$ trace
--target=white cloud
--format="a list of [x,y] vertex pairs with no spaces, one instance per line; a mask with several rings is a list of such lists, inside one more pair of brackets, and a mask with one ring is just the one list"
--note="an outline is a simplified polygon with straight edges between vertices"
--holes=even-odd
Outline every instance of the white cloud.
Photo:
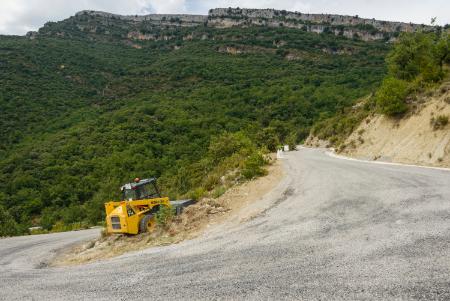
[[[122,14],[140,14],[149,13],[152,0],[79,0],[75,1],[65,0],[0,0],[0,34],[23,34],[30,30],[35,30],[42,26],[46,21],[57,21],[67,18],[81,10],[98,10]],[[169,0],[165,2],[174,2]]]
[[398,21],[420,23],[429,23],[432,17],[437,17],[437,23],[442,25],[450,23],[450,1],[446,0],[429,0],[425,1],[421,0],[190,0],[196,5],[192,5],[196,12],[206,12],[208,8],[221,7],[228,7],[267,8],[285,9],[292,11],[299,11],[305,13],[325,13],[349,15],[358,15],[362,17],[393,21]]
[[150,2],[149,5],[153,13],[169,14],[176,13],[188,13],[185,0],[151,0],[153,1],[148,1],[146,2]]
[[220,0],[218,1],[202,1],[210,3],[212,2],[216,5],[213,7],[225,7],[258,8],[271,8],[283,10],[282,9],[293,11],[308,11],[310,8],[310,4],[305,1],[280,0],[261,0],[257,1],[253,0]]
[[[0,33],[8,33],[8,30],[10,30],[10,24],[15,24],[16,18],[16,16],[21,15],[21,13],[25,10],[24,3],[23,3],[19,1],[8,0],[4,0],[1,4],[0,15]],[[28,25],[21,23],[23,24],[16,24],[15,26],[24,28]]]
[[48,21],[56,21],[65,19],[83,9],[98,10],[121,14],[176,13],[189,13],[206,14],[209,8],[222,7],[273,8],[294,11],[317,13],[332,13],[354,15],[358,14],[362,17],[420,23],[428,23],[432,17],[436,17],[439,24],[450,23],[450,2],[446,0],[355,0],[75,0],[0,0],[0,34],[24,34],[30,30],[36,30]]

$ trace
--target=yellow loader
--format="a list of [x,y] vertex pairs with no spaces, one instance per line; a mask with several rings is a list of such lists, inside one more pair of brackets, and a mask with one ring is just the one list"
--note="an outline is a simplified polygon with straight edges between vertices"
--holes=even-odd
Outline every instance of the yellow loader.
[[142,179],[136,178],[134,182],[126,184],[121,187],[122,195],[122,201],[113,201],[105,203],[107,231],[109,233],[135,234],[153,231],[156,225],[156,214],[163,206],[174,209],[176,214],[180,214],[183,208],[192,204],[193,200],[170,201],[168,197],[162,197],[156,183],[156,178]]

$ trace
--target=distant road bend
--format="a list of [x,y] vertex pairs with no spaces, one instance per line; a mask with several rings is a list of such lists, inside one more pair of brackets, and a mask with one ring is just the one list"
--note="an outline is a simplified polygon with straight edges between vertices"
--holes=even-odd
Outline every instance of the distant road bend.
[[314,300],[397,299],[450,300],[450,171],[405,166],[383,165],[341,159],[327,156],[324,150],[301,149],[287,154],[284,163],[287,174],[278,187],[262,200],[266,208],[246,222],[219,226],[199,238],[167,247],[153,248],[112,259],[76,267],[46,268],[45,264],[53,250],[99,235],[97,230],[0,239],[0,300],[122,300],[134,299],[177,300],[204,300],[209,299],[244,300]]

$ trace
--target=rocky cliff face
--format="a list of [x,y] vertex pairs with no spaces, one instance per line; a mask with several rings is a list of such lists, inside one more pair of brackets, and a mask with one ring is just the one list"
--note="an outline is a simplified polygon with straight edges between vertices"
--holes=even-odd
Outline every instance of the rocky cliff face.
[[218,8],[209,10],[208,25],[223,28],[234,26],[247,26],[256,25],[272,27],[285,27],[302,29],[309,32],[322,33],[331,33],[349,38],[359,38],[366,41],[386,39],[387,40],[394,38],[400,32],[413,32],[419,30],[430,30],[434,27],[410,23],[382,21],[374,19],[366,19],[355,16],[350,16],[323,14],[305,14],[298,12],[292,12],[269,9],[250,9],[228,8]]
[[160,14],[138,15],[128,15],[128,16],[109,13],[105,12],[84,10],[86,11],[81,11],[76,14],[75,17],[78,17],[86,15],[97,17],[101,17],[110,19],[114,19],[126,21],[139,22],[146,22],[144,21],[167,23],[172,23],[187,26],[196,26],[202,24],[207,21],[208,17],[203,15],[172,14]]
[[[216,8],[210,10],[208,16],[198,15],[174,14],[157,14],[126,16],[96,11],[82,11],[67,20],[79,30],[84,32],[110,34],[109,26],[113,24],[116,30],[120,29],[119,35],[125,38],[143,40],[161,40],[162,38],[148,32],[155,28],[192,27],[203,26],[221,28],[258,26],[295,28],[300,30],[317,33],[327,33],[350,38],[356,38],[368,41],[385,39],[386,41],[395,39],[399,32],[411,32],[419,30],[430,30],[434,27],[409,23],[381,21],[373,19],[366,19],[355,16],[349,16],[322,14],[307,14],[269,9]],[[51,23],[40,30],[40,34],[59,34],[56,28],[51,28]],[[31,33],[29,37],[35,37]]]
[[382,32],[395,32],[399,31],[404,32],[412,32],[421,29],[431,29],[431,26],[422,25],[410,23],[394,22],[360,18],[357,16],[351,16],[324,14],[306,14],[298,12],[292,12],[269,9],[260,9],[216,8],[209,11],[209,19],[216,23],[220,23],[220,20],[229,19],[241,20],[241,19],[254,21],[255,20],[277,20],[288,23],[321,24],[332,26],[337,26],[341,25],[346,26],[358,26],[362,29],[365,25],[368,28],[372,27]]

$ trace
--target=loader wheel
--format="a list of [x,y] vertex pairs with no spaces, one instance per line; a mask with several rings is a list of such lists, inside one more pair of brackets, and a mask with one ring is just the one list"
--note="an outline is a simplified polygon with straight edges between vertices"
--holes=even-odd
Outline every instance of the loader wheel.
[[145,215],[140,221],[139,226],[139,233],[141,233],[152,232],[154,229],[156,225],[156,221],[155,217],[151,214],[147,214],[149,215]]

